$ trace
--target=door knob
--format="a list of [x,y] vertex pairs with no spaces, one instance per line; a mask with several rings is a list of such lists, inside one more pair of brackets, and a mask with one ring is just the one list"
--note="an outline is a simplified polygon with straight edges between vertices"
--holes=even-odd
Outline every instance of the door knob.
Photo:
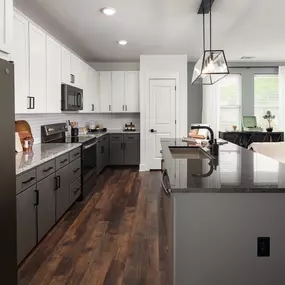
[[154,133],[158,131],[154,129],[150,129],[150,132]]

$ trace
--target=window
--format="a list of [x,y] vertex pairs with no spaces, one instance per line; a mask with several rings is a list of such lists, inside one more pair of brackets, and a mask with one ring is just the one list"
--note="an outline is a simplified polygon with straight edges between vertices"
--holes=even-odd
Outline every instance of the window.
[[279,102],[278,87],[278,77],[277,73],[272,75],[255,75],[254,80],[254,113],[257,119],[257,125],[265,129],[269,127],[268,121],[262,118],[269,109],[276,117],[272,123],[272,127],[274,128],[278,127]]
[[240,129],[241,123],[241,74],[230,74],[219,82],[217,86],[219,87],[218,91],[220,99],[219,122],[219,131],[229,131],[233,130],[233,125],[237,126],[237,129]]

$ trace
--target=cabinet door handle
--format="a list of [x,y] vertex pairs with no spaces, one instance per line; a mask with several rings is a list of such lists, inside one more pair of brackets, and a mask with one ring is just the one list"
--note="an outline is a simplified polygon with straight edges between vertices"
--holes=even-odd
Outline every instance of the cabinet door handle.
[[22,184],[27,184],[36,179],[35,177],[31,177],[31,178],[27,180],[22,182]]
[[73,171],[75,173],[76,173],[81,169],[79,168],[78,168]]
[[70,82],[74,84],[75,82],[75,78],[74,74],[70,74]]
[[125,105],[125,111],[129,110],[127,109],[127,105]]
[[123,112],[125,108],[123,104],[122,107]]
[[109,105],[109,111],[111,111],[111,105]]
[[60,164],[62,164],[68,161],[68,159],[64,159],[63,161],[60,161]]
[[77,153],[73,154],[74,157],[78,156],[80,153],[78,151]]
[[33,102],[33,106],[32,109],[35,109],[35,97],[32,97]]
[[34,205],[37,206],[39,205],[39,191],[37,190],[35,190],[35,196],[36,194],[35,201]]
[[55,190],[58,190],[60,187],[60,176],[56,176],[55,178],[54,176],[55,182]]
[[53,167],[49,167],[49,168],[43,170],[44,173],[48,172],[53,169]]
[[95,109],[94,104],[90,104],[92,105],[92,111],[96,110]]

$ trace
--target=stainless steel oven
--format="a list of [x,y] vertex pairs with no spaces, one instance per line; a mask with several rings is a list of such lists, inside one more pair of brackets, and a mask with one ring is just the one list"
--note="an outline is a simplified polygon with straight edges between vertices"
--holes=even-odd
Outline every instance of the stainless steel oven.
[[83,90],[66,84],[62,84],[61,97],[61,110],[64,111],[76,111],[83,110]]

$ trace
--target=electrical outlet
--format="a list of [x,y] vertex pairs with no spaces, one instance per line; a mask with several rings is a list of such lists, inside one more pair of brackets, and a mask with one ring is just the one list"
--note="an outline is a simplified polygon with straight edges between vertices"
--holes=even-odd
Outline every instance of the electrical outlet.
[[269,257],[270,255],[270,237],[258,237],[257,240],[257,256],[260,257]]

